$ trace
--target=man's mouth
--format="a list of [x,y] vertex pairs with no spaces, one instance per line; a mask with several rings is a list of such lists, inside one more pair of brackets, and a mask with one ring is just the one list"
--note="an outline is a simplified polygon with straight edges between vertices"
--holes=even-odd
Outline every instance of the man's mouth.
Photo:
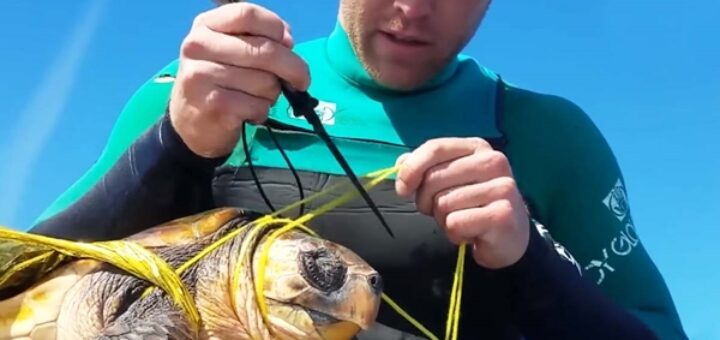
[[423,39],[419,37],[394,33],[390,33],[385,31],[380,31],[380,33],[388,39],[396,43],[404,45],[413,46],[424,46],[429,45],[428,39]]

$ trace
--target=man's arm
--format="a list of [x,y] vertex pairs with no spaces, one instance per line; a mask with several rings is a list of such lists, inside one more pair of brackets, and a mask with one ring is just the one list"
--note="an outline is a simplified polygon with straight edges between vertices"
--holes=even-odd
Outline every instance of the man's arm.
[[[181,42],[179,59],[163,71],[175,76],[172,86],[150,80],[131,101],[119,120],[101,160],[41,216],[33,231],[63,236],[102,238],[122,236],[174,217],[186,215],[212,206],[211,183],[213,165],[218,165],[235,150],[244,122],[259,123],[266,119],[270,107],[280,95],[279,78],[285,80],[297,90],[306,90],[310,81],[308,66],[292,49],[294,43],[286,24],[278,15],[258,5],[242,2],[216,7],[197,15],[189,32]],[[173,125],[155,124],[167,110]],[[261,45],[269,48],[255,48]]]
[[174,62],[159,72],[132,97],[120,116],[99,161],[44,212],[30,231],[56,237],[88,240],[111,239],[125,236],[167,220],[209,208],[212,204],[211,186],[212,170],[224,159],[203,159],[190,152],[173,129],[165,113],[172,84],[165,75],[174,75],[178,65]]
[[567,249],[577,261],[582,272],[580,276],[576,265],[562,259],[552,247],[542,241],[535,229],[526,255],[515,265],[502,271],[515,290],[519,322],[530,335],[538,335],[544,339],[549,333],[559,338],[645,338],[647,328],[663,339],[686,339],[670,294],[661,275],[642,245],[631,216],[622,174],[613,153],[601,134],[584,112],[564,99],[546,96],[538,97],[532,106],[536,118],[544,120],[531,126],[546,127],[541,133],[544,146],[551,145],[544,157],[554,160],[551,171],[538,163],[538,173],[554,173],[546,197],[531,197],[530,205],[535,217],[549,230],[553,238]]

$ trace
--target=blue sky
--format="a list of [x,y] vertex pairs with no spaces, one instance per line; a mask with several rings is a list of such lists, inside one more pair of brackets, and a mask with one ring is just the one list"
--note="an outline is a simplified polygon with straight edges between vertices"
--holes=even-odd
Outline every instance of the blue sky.
[[[565,96],[584,108],[603,132],[616,153],[626,179],[632,211],[641,238],[664,275],[674,297],[689,336],[694,339],[719,339],[720,327],[716,317],[720,311],[720,275],[716,269],[720,254],[720,219],[715,215],[720,208],[720,144],[715,135],[720,129],[720,46],[718,42],[720,2],[713,0],[680,1],[656,0],[582,2],[574,0],[536,1],[535,0],[496,1],[481,29],[465,51],[516,84],[535,90]],[[178,55],[177,49],[195,14],[210,7],[210,0],[186,1],[126,1],[84,0],[47,2],[7,0],[0,2],[0,29],[3,47],[0,56],[4,80],[0,85],[0,137],[0,158],[5,162],[0,172],[0,223],[24,229],[48,204],[86,170],[99,155],[113,123],[128,97],[153,73]],[[292,23],[295,40],[302,41],[326,34],[334,26],[337,0],[314,0],[309,10],[307,1],[260,1]]]

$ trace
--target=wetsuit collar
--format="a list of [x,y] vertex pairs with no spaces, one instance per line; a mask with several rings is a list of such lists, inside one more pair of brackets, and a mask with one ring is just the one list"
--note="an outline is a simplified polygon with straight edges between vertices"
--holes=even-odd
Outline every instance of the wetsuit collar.
[[[386,92],[403,92],[388,88],[376,82],[362,65],[354,50],[346,32],[338,20],[334,29],[328,38],[326,49],[326,54],[329,62],[332,68],[348,81],[358,86]],[[427,83],[414,91],[423,90],[440,86],[449,80],[455,73],[458,67],[459,62],[459,58],[455,57],[442,71]]]

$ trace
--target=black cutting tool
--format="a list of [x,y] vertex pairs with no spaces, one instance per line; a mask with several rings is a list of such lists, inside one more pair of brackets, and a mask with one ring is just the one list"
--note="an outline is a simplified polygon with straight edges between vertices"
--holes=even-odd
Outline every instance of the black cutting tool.
[[[313,129],[323,140],[335,158],[339,163],[353,184],[374,213],[379,219],[386,231],[394,238],[394,235],[379,210],[370,197],[344,158],[330,138],[323,126],[319,118],[313,109],[318,105],[319,101],[313,97],[306,91],[298,91],[291,86],[285,81],[281,79],[281,87],[283,94],[287,99],[291,106],[296,117],[303,116],[312,125]],[[224,5],[230,3],[240,2],[243,0],[213,0],[219,5]]]
[[350,167],[324,128],[314,109],[320,102],[305,91],[298,91],[284,81],[280,81],[283,94],[287,99],[293,110],[294,116],[303,116],[312,125],[313,129],[325,143],[335,158],[339,163],[355,187],[372,210],[379,219],[386,231],[394,238],[394,235],[379,210]]

